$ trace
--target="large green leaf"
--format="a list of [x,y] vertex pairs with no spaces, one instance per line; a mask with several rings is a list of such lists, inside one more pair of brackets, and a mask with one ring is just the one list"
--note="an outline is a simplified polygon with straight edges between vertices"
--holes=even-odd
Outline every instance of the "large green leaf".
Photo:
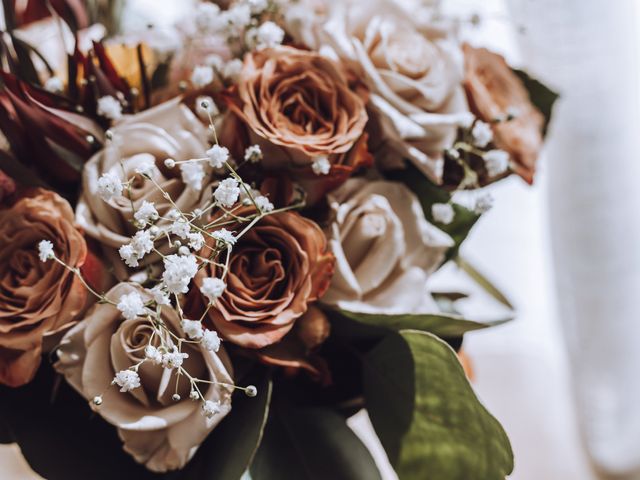
[[455,354],[448,345],[433,335],[424,332],[405,330],[387,336],[364,357],[364,386],[365,402],[375,429],[401,480],[501,480],[513,470],[513,455],[508,438],[497,420],[489,414],[476,397]]
[[555,92],[539,81],[531,77],[525,72],[521,70],[513,69],[514,73],[519,77],[528,91],[531,101],[538,110],[544,115],[545,121],[543,128],[543,135],[546,135],[547,130],[552,114],[553,107],[559,96],[559,94]]
[[452,204],[455,214],[453,221],[448,224],[442,224],[435,221],[432,214],[432,206],[436,203],[446,203],[450,201],[451,194],[431,181],[418,171],[416,167],[407,163],[406,169],[389,172],[387,175],[390,179],[401,182],[408,186],[417,196],[421,204],[426,219],[451,236],[455,243],[454,247],[448,252],[447,260],[455,257],[461,244],[465,240],[471,229],[479,218],[480,215],[458,204]]
[[381,479],[380,474],[371,455],[352,430],[346,425],[345,418],[330,408],[321,406],[294,406],[283,397],[273,404],[263,439],[250,470],[251,478],[255,480],[371,480]]
[[378,327],[394,330],[411,329],[429,332],[441,338],[448,338],[461,336],[467,332],[481,329],[501,324],[511,320],[511,316],[488,322],[483,322],[468,320],[458,315],[446,314],[398,314],[394,315],[382,314],[370,314],[358,312],[350,312],[342,310],[340,314],[353,320]]

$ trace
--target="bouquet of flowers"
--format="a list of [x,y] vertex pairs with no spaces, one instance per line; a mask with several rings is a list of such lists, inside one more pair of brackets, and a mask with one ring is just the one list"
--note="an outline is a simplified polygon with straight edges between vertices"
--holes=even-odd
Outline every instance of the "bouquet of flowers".
[[[501,323],[464,318],[458,307],[465,293],[433,290],[430,279],[447,262],[454,262],[507,307],[509,302],[458,254],[459,246],[492,200],[481,188],[514,173],[531,183],[555,94],[522,72],[512,70],[500,55],[459,42],[457,32],[461,20],[444,16],[437,5],[395,1],[251,0],[185,5],[186,14],[173,28],[149,28],[117,34],[105,1],[3,1],[6,29],[0,38],[0,385],[0,441],[17,442],[31,467],[47,479],[101,478],[360,479],[381,478],[375,460],[345,420],[364,408],[399,479],[502,479],[514,468],[510,444],[501,426],[481,405],[470,386],[460,350],[463,333]],[[44,30],[55,33],[44,43],[34,39]]]

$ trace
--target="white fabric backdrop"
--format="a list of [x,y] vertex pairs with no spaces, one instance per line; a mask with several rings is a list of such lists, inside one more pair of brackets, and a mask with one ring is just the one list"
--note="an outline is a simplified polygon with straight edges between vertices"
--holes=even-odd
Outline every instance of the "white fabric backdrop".
[[515,16],[528,27],[522,43],[527,63],[547,77],[561,90],[563,97],[558,107],[554,136],[548,147],[548,203],[559,310],[571,361],[571,372],[582,433],[591,458],[604,472],[640,479],[640,381],[638,376],[640,328],[640,189],[637,182],[640,177],[639,57],[638,53],[639,31],[638,2],[634,0],[603,1],[599,0],[519,0],[512,3]]

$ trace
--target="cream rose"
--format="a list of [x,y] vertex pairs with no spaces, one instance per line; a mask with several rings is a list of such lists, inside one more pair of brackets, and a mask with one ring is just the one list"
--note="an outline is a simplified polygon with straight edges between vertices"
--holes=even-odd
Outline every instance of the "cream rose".
[[[104,419],[118,428],[118,433],[124,444],[124,450],[152,471],[161,472],[181,468],[188,462],[204,439],[231,409],[231,392],[225,387],[211,385],[201,389],[204,399],[220,403],[220,411],[210,419],[203,415],[200,401],[189,400],[190,384],[184,377],[178,385],[178,392],[182,399],[176,402],[171,398],[175,391],[175,372],[147,361],[138,368],[141,386],[123,394],[114,386],[109,386],[116,373],[129,368],[145,358],[145,348],[149,342],[153,329],[146,319],[123,320],[121,312],[110,304],[97,304],[85,318],[66,334],[58,351],[59,359],[55,367],[79,393],[89,401],[102,393],[103,402],[96,410]],[[191,375],[200,379],[232,384],[230,363],[223,349],[216,354],[197,344],[183,343],[182,351],[189,354],[183,366]],[[137,292],[144,296],[143,290],[129,283],[120,283],[105,296],[114,302],[126,293]],[[174,308],[163,307],[161,317],[169,329],[179,335],[180,321]]]
[[399,8],[390,0],[375,0],[371,2],[335,2],[330,15],[320,35],[343,61],[363,79],[371,91],[369,106],[373,112],[369,128],[371,140],[378,139],[377,145],[370,141],[370,148],[383,168],[397,167],[399,159],[409,158],[428,176],[439,183],[442,170],[442,151],[453,143],[458,125],[470,119],[462,84],[464,66],[463,57],[459,46],[452,38],[447,28],[425,27],[418,24],[409,13]]
[[[179,167],[168,169],[163,163],[168,157],[177,161],[203,157],[208,146],[206,129],[189,109],[178,98],[141,113],[128,117],[112,128],[113,139],[106,147],[91,158],[84,168],[82,191],[76,210],[76,221],[88,234],[102,244],[118,278],[127,279],[129,272],[117,254],[117,248],[128,242],[137,229],[133,222],[132,202],[136,209],[145,201],[153,202],[161,217],[173,207],[151,181],[136,173],[136,169],[149,162],[155,164],[151,176],[171,197],[181,211],[191,211],[209,198],[210,190],[205,180],[200,190],[193,189],[183,183]],[[126,188],[122,195],[107,202],[103,201],[98,194],[98,179],[106,172],[114,172],[124,181],[135,176],[131,191],[131,200]],[[158,226],[166,225],[166,221],[159,220]],[[147,260],[158,259],[150,255]]]
[[451,237],[426,221],[419,201],[409,189],[400,183],[381,181],[369,182],[363,179],[351,179],[328,197],[333,213],[333,219],[326,231],[330,248],[336,258],[335,272],[330,287],[322,299],[323,303],[349,311],[390,314],[411,313],[429,313],[438,311],[427,287],[428,276],[442,263],[446,252],[454,243]]

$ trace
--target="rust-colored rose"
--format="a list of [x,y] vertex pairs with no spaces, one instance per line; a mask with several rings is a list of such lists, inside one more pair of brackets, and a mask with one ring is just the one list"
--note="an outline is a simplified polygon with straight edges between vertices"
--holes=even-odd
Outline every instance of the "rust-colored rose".
[[531,102],[529,95],[523,83],[510,68],[503,57],[483,48],[475,48],[464,44],[465,64],[465,87],[470,107],[473,113],[483,121],[490,122],[512,115],[514,119],[493,123],[494,142],[497,147],[508,152],[512,158],[512,169],[528,183],[533,183],[536,163],[543,141],[542,133],[544,125],[544,117]]
[[[366,139],[363,132],[368,119],[365,106],[367,91],[355,82],[350,83],[345,72],[338,63],[317,53],[288,47],[279,47],[255,52],[246,56],[236,95],[228,98],[230,108],[249,129],[249,141],[260,145],[264,154],[261,165],[268,169],[287,169],[298,179],[302,179],[315,196],[323,194],[327,188],[335,188],[335,183],[342,183],[357,167],[370,165],[373,161],[366,148]],[[308,181],[320,178],[331,185],[320,192]],[[312,165],[320,159],[328,163],[326,170],[312,169]],[[234,122],[233,116],[227,121]]]
[[[313,222],[294,212],[284,212],[266,216],[240,238],[233,247],[226,282],[227,286],[225,291],[208,314],[216,330],[228,341],[250,348],[261,348],[279,341],[293,326],[296,320],[306,312],[309,304],[322,296],[328,286],[334,268],[334,256],[327,252],[326,240],[320,228]],[[208,276],[221,277],[223,268],[206,267],[196,278],[196,284],[200,285],[203,279]],[[240,216],[252,211],[248,206],[245,212],[235,213]]]
[[0,383],[12,386],[23,385],[32,379],[40,363],[43,336],[59,331],[73,322],[84,309],[87,294],[79,279],[63,266],[54,261],[40,262],[37,245],[42,240],[53,242],[55,255],[73,268],[82,266],[87,255],[87,248],[82,235],[75,227],[73,211],[66,201],[53,192],[38,189],[30,196],[20,199],[10,208],[0,211]]

